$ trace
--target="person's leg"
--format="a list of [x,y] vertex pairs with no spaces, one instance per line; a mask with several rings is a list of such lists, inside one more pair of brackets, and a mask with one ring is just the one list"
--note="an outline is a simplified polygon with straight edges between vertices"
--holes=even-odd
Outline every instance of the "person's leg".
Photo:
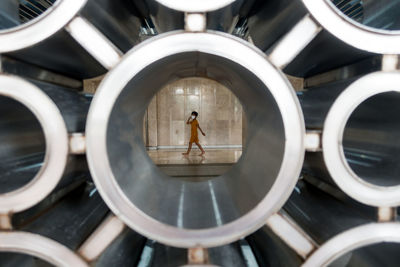
[[196,144],[199,148],[201,150],[201,154],[199,155],[204,155],[205,153],[204,149],[202,147],[199,142],[196,142]]
[[189,142],[189,144],[187,152],[181,154],[185,155],[189,155],[190,152],[192,147],[192,142]]

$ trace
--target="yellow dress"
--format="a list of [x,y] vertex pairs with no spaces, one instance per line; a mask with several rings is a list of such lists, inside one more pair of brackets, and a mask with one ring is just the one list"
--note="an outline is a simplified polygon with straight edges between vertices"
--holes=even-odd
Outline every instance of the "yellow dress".
[[198,133],[197,128],[199,123],[198,122],[195,118],[190,124],[191,124],[191,134],[190,141],[191,143],[195,142],[195,143],[199,142],[198,135]]

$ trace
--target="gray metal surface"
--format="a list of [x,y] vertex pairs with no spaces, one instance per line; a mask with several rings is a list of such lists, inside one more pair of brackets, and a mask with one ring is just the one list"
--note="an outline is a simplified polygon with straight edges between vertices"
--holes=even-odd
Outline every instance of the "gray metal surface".
[[90,177],[86,173],[78,174],[78,173],[68,179],[62,179],[59,185],[44,199],[34,206],[24,211],[13,214],[11,220],[13,227],[17,228],[21,228],[22,226],[26,225],[34,219],[40,216],[46,211],[51,208],[63,198],[70,193],[83,184],[87,182]]
[[372,72],[382,70],[382,61],[384,56],[379,55],[374,57],[369,57],[364,60],[358,61],[349,65],[316,75],[304,79],[304,88],[308,89],[316,86],[320,86],[324,84],[332,83],[338,81],[345,80],[362,75],[364,75]]
[[105,250],[93,265],[97,267],[122,266],[138,266],[138,262],[140,261],[140,257],[142,253],[143,248],[146,242],[146,238],[127,228],[118,238],[114,240],[112,244]]
[[310,88],[303,91],[297,92],[298,97],[302,108],[307,129],[322,129],[325,120],[330,108],[335,100],[339,94],[347,88],[347,86],[360,77],[353,77],[353,78],[341,80],[334,82]]
[[284,72],[293,76],[308,77],[334,69],[340,67],[371,57],[375,55],[349,46],[326,31],[321,31],[313,41],[284,69]]
[[40,88],[43,92],[47,94],[50,98],[56,105],[60,111],[66,124],[67,130],[69,133],[78,132],[83,132],[85,129],[86,118],[90,103],[91,100],[80,93],[73,89],[40,81],[36,80],[29,80],[34,84]]
[[0,31],[6,29],[17,26],[21,23],[20,22],[18,14],[18,1],[16,0],[4,0],[0,2]]
[[284,209],[318,244],[322,244],[329,239],[342,232],[351,228],[374,221],[364,213],[358,211],[358,209],[336,199],[311,185],[304,182],[300,181],[293,192],[287,203],[285,204]]
[[11,74],[17,75],[26,79],[29,79],[41,81],[49,83],[79,90],[83,90],[83,81],[75,79],[46,70],[35,65],[30,64],[26,63],[10,58],[6,56],[2,55],[0,58],[0,66],[1,72]]
[[292,266],[300,266],[303,261],[300,257],[266,226],[265,226],[260,229],[246,238],[256,258],[257,262],[259,266],[281,267]]
[[28,183],[35,176],[41,165],[44,159],[45,147],[45,139],[39,122],[28,108],[15,100],[0,95],[0,122],[1,128],[0,141],[2,145],[0,147],[0,193],[4,193],[12,191]]

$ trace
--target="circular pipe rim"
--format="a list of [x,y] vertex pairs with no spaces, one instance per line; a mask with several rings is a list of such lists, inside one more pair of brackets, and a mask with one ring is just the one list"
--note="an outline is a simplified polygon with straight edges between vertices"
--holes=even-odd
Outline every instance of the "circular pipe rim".
[[305,262],[302,267],[327,266],[341,256],[353,250],[366,246],[382,242],[391,242],[400,243],[400,223],[389,222],[387,223],[373,223],[356,227],[339,234],[334,237],[325,243],[314,252]]
[[0,232],[0,251],[5,252],[11,252],[27,254],[34,256],[53,264],[56,266],[63,266],[67,267],[72,266],[83,267],[87,267],[88,265],[85,261],[65,246],[49,238],[36,234],[25,232]]
[[231,4],[237,0],[200,0],[202,1],[196,0],[155,0],[158,2],[163,5],[167,7],[178,11],[187,12],[208,12],[216,10],[222,8]]
[[354,82],[340,94],[330,109],[324,124],[323,135],[322,139],[323,155],[326,166],[335,183],[347,194],[357,200],[365,204],[378,207],[383,206],[396,206],[400,205],[400,185],[394,186],[379,186],[368,182],[364,180],[355,173],[348,164],[343,151],[343,135],[346,124],[349,118],[354,111],[362,102],[371,97],[380,93],[395,91],[400,92],[400,72],[376,72],[367,75]]
[[71,20],[75,17],[82,7],[86,4],[87,0],[76,0],[72,1],[64,0],[58,0],[49,12],[45,12],[33,20],[23,24],[9,29],[0,30],[0,53],[15,51],[34,45],[48,38],[63,28]]
[[53,190],[60,180],[62,176],[67,163],[68,151],[68,136],[66,126],[59,110],[52,100],[36,86],[16,76],[4,75],[0,75],[0,95],[11,98],[21,103],[32,112],[41,125],[44,135],[46,147],[44,162],[39,171],[31,181],[22,187],[10,192],[0,194],[0,213],[5,214],[22,211],[31,207],[43,199]]
[[[179,31],[164,34],[148,40],[137,46],[127,53],[119,64],[108,73],[100,85],[90,107],[86,127],[88,164],[95,183],[104,200],[113,212],[134,230],[152,239],[162,243],[178,247],[193,247],[197,246],[208,247],[226,244],[237,240],[261,227],[269,216],[280,209],[289,196],[295,185],[302,166],[304,155],[304,143],[305,127],[300,106],[291,85],[281,71],[268,62],[264,54],[246,42],[240,39],[227,34],[214,32],[202,33],[183,33]],[[218,227],[198,230],[177,228],[160,222],[150,217],[131,203],[117,183],[111,169],[107,154],[106,143],[106,133],[109,117],[115,101],[126,85],[132,78],[148,65],[167,56],[188,51],[205,52],[228,58],[250,70],[267,86],[275,99],[280,110],[284,124],[286,138],[283,162],[277,178],[270,191],[262,201],[251,211],[234,221]],[[271,207],[265,212],[265,206]]]
[[340,14],[333,5],[326,0],[303,0],[303,2],[311,14],[318,22],[322,26],[331,33],[346,43],[359,49],[375,53],[386,54],[400,54],[400,30],[394,31],[381,30],[366,26],[352,21],[343,14]]

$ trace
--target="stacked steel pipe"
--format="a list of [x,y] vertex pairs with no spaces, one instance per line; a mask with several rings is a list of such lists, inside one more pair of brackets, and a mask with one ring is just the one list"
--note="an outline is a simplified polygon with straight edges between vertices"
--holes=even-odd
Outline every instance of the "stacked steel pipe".
[[[398,159],[400,130],[399,107],[400,93],[400,1],[272,0],[56,0],[4,0],[0,5],[0,266],[29,266],[52,264],[58,266],[192,266],[397,266],[399,261],[400,225],[396,220],[397,208],[400,204],[399,165]],[[245,112],[247,127],[242,157],[227,173],[211,179],[192,182],[167,176],[148,158],[143,139],[143,116],[153,96],[167,83],[186,77],[205,77],[224,84],[239,98]],[[83,90],[82,80],[106,74],[93,97]],[[289,81],[288,74],[303,81],[304,86],[295,90]]]

